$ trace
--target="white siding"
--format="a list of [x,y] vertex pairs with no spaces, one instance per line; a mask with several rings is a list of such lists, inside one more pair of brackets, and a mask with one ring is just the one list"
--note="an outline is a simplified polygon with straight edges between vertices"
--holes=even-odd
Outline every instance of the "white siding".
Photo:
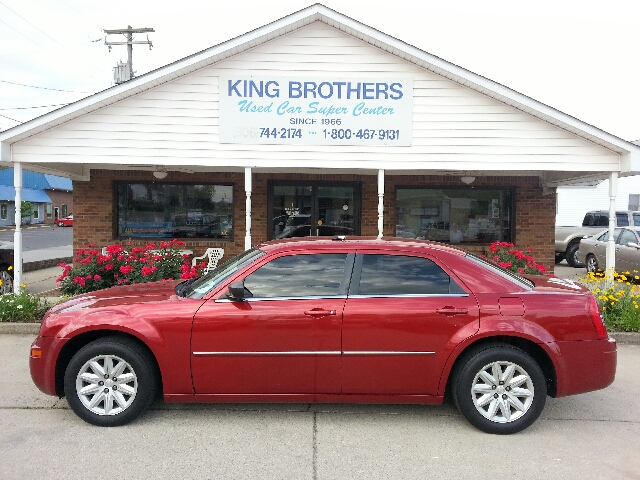
[[[317,22],[210,67],[193,73],[13,145],[13,160],[28,162],[61,162],[134,165],[151,164],[241,167],[315,167],[320,160],[326,168],[378,168],[406,170],[428,169],[525,171],[548,170],[574,171],[591,170],[618,170],[619,156],[606,149],[409,63],[322,23]],[[413,139],[411,147],[238,145],[219,144],[218,91],[218,76],[232,71],[244,71],[260,76],[272,74],[336,75],[368,77],[396,75],[414,78]]]
[[[607,180],[595,186],[589,186],[571,187],[569,186],[557,188],[557,204],[556,225],[576,226],[581,224],[585,213],[591,210],[609,210],[609,181]],[[618,178],[618,186],[616,198],[616,210],[629,210],[629,195],[634,194],[640,194],[640,176]]]

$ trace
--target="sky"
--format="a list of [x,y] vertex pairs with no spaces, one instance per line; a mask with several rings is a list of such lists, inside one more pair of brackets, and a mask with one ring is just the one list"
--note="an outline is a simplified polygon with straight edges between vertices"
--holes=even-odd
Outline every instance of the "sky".
[[[540,0],[524,2],[496,0],[392,0],[323,0],[324,5],[367,25],[448,61],[499,83],[628,141],[640,139],[639,45],[640,19],[640,2],[636,0]],[[176,2],[161,0],[0,0],[0,131],[9,128],[112,86],[114,65],[127,59],[126,46],[114,46],[109,53],[103,29],[142,28],[153,28],[156,32],[136,35],[135,40],[151,40],[154,46],[134,45],[133,66],[138,76],[247,32],[311,5],[311,1],[245,0],[183,0]],[[108,41],[123,41],[124,37],[111,34]]]

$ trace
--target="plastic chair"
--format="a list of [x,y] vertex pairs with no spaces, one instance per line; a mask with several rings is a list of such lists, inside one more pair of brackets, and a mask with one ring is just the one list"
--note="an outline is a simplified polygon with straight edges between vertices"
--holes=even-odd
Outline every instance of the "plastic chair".
[[199,260],[203,260],[208,257],[208,261],[206,266],[203,272],[205,274],[212,270],[216,267],[218,262],[224,255],[224,248],[207,248],[203,256],[195,257],[192,260],[192,266],[195,266]]

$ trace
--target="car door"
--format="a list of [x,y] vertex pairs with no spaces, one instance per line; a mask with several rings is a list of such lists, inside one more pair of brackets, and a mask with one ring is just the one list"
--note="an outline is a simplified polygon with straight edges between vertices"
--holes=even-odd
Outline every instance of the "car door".
[[192,340],[192,369],[195,392],[199,394],[273,394],[340,393],[341,324],[346,293],[354,256],[346,253],[325,253],[321,254],[285,254],[271,259],[243,279],[247,298],[243,301],[233,301],[223,297],[208,300],[195,315]]
[[431,258],[397,253],[359,252],[356,258],[354,273],[344,314],[343,327],[343,394],[436,394],[441,377],[442,368],[452,348],[452,336],[466,325],[470,335],[479,329],[479,309],[474,295],[462,287]]
[[630,243],[638,244],[638,239],[633,231],[624,228],[617,240],[616,251],[616,271],[620,273],[630,272],[631,273],[640,269],[640,251],[638,248],[627,245]]

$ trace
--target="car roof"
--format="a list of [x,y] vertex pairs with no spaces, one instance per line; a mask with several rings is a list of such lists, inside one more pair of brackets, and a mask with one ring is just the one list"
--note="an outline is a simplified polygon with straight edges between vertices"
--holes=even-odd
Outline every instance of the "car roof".
[[467,255],[465,251],[451,246],[436,242],[425,240],[391,237],[387,237],[337,236],[330,237],[306,237],[290,238],[270,241],[257,245],[258,248],[266,252],[281,250],[301,249],[299,250],[311,249],[332,250],[330,249],[353,250],[367,248],[371,248],[383,250],[409,249],[425,249],[445,252],[456,255],[462,256]]

